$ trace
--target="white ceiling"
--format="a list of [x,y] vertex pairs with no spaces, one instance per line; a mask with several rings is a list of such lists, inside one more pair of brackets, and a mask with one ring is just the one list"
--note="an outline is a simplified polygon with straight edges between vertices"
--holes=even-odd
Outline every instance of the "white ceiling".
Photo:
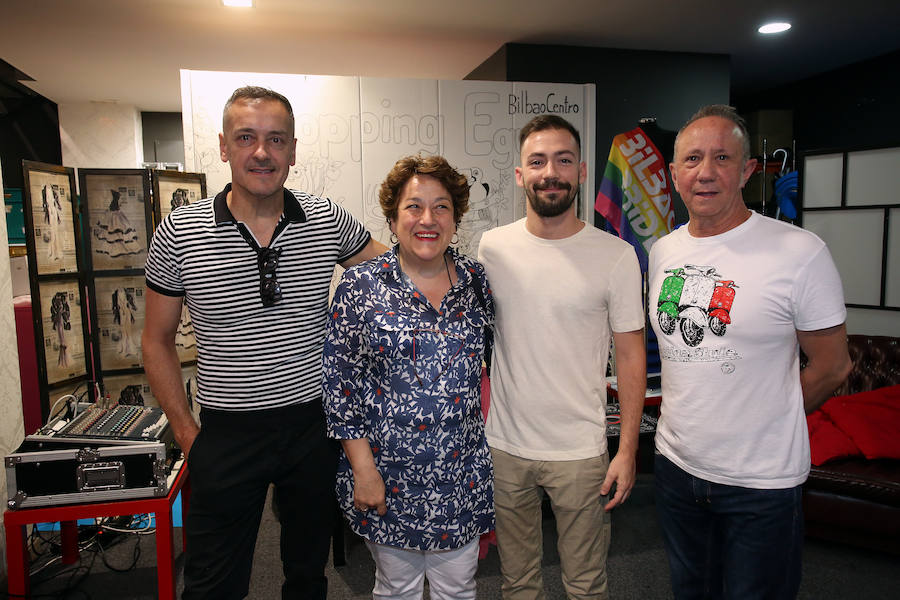
[[[217,0],[0,0],[0,57],[35,80],[25,84],[55,102],[118,101],[148,111],[180,111],[179,69],[245,71],[448,79],[461,79],[507,42],[538,43],[731,54],[733,89],[738,92],[762,90],[900,48],[900,3],[896,0],[731,1],[667,0],[541,0],[257,0],[255,9],[228,9]],[[758,25],[773,19],[793,21],[794,29],[767,40],[755,32]]]

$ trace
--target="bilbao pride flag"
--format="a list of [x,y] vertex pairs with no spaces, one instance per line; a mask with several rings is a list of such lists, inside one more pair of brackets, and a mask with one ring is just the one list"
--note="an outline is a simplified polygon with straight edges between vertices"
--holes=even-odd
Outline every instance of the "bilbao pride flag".
[[663,156],[640,127],[618,135],[613,140],[603,178],[595,203],[595,210],[604,216],[620,237],[634,245],[643,271],[647,270],[649,250],[654,242],[674,229],[674,216]]

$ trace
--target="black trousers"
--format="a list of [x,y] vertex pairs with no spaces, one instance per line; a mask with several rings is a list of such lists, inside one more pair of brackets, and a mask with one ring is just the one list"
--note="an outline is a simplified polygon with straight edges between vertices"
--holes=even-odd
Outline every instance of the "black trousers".
[[247,596],[255,543],[269,485],[275,484],[274,498],[281,525],[280,549],[285,579],[282,589],[282,599],[326,599],[327,585],[324,570],[327,560],[335,513],[334,483],[337,461],[336,447],[325,435],[324,415],[320,403],[313,402],[278,409],[233,412],[205,409],[201,411],[201,430],[191,449],[189,460],[192,496],[185,524],[187,540],[183,599],[239,599]]

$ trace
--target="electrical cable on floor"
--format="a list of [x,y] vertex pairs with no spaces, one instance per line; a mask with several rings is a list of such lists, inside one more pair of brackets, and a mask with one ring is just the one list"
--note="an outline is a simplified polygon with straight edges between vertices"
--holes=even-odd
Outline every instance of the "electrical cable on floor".
[[99,553],[104,566],[111,571],[121,573],[132,571],[136,567],[141,555],[141,538],[136,536],[132,556],[132,560],[131,564],[123,568],[114,566],[109,562],[102,546],[98,543]]
[[[92,599],[88,593],[78,588],[91,572],[98,556],[109,571],[120,573],[135,570],[141,555],[141,541],[143,536],[155,533],[156,529],[150,514],[114,518],[98,518],[93,525],[79,525],[78,564],[61,566],[62,556],[61,533],[52,532],[48,535],[37,527],[32,527],[27,543],[35,563],[30,570],[32,592],[26,596],[32,599],[79,600],[77,598]],[[130,564],[124,568],[110,564],[106,554],[108,550],[124,542],[129,536],[133,536],[135,541]],[[68,575],[61,589],[41,593],[36,589],[54,581],[58,582]],[[0,593],[0,598],[12,600],[23,596]],[[92,553],[88,562],[83,555],[86,551]],[[41,577],[34,577],[42,573],[47,573]]]
[[[135,545],[132,552],[132,561],[130,565],[124,568],[111,565],[108,561],[105,553],[105,549],[101,540],[103,536],[98,535],[96,543],[103,563],[109,570],[116,572],[127,572],[132,570],[136,567],[141,555],[141,537],[139,534],[135,536]],[[121,543],[125,537],[114,539],[110,547]]]
[[[79,564],[66,567],[45,578],[31,582],[32,591],[26,596],[6,593],[4,597],[10,599],[27,598],[33,600],[43,599],[62,600],[76,600],[80,597],[86,600],[92,600],[90,594],[78,588],[90,573],[96,558],[97,554],[93,552],[89,563],[85,564],[83,559],[79,558]],[[58,579],[68,574],[68,578],[61,589],[45,592],[35,591],[41,586]]]
[[[57,553],[48,558],[44,563],[33,567],[30,570],[30,576],[32,577],[62,560],[62,553]],[[88,550],[94,539],[87,541],[78,545],[79,552]],[[51,550],[44,553],[44,557],[52,552],[60,552],[60,548],[56,550]]]

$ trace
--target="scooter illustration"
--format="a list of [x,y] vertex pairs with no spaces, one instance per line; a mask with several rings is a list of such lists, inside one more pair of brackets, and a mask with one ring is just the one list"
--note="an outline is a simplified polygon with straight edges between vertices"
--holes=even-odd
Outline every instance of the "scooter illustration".
[[[708,325],[708,312],[713,301],[713,295],[719,275],[714,267],[704,266],[687,265],[682,269],[666,270],[672,274],[664,280],[658,301],[658,321],[663,332],[670,336],[674,331],[676,323],[679,325],[682,337],[686,344],[692,347],[699,345],[704,336],[704,330]],[[724,310],[719,316],[728,318]],[[720,327],[722,335],[725,327]],[[727,307],[730,311],[730,302]]]
[[661,329],[666,335],[670,335],[675,331],[678,315],[678,307],[684,283],[684,268],[675,268],[664,271],[671,274],[663,281],[658,300],[658,309],[657,318]]
[[718,280],[714,289],[709,307],[709,316],[708,320],[709,328],[715,335],[720,336],[724,335],[727,325],[731,323],[730,312],[735,296],[735,288],[740,287],[730,280]]

